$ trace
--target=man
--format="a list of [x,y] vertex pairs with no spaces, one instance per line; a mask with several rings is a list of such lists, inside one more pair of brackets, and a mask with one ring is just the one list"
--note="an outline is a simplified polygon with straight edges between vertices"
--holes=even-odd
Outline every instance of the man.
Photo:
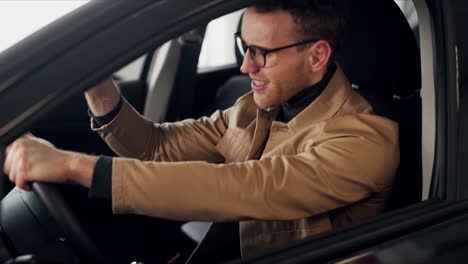
[[4,171],[19,188],[29,189],[28,182],[35,181],[65,182],[73,181],[90,188],[90,196],[112,200],[113,213],[132,213],[177,220],[224,221],[240,221],[240,245],[243,256],[290,244],[290,242],[374,216],[383,210],[399,162],[398,133],[397,125],[390,120],[374,115],[368,103],[352,90],[348,79],[332,59],[344,32],[343,4],[348,1],[275,0],[263,2],[246,10],[241,31],[236,37],[237,44],[245,55],[241,71],[252,79],[252,92],[242,96],[230,109],[215,112],[211,117],[168,124],[155,124],[137,114],[119,93],[114,83],[108,79],[85,93],[92,115],[92,126],[122,158],[94,157],[56,149],[47,142],[29,135],[19,139],[8,147]]

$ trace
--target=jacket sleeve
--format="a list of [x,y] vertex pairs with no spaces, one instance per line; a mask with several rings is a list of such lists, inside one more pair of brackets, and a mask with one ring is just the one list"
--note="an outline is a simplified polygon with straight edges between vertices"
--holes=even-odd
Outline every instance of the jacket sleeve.
[[112,192],[113,200],[113,209],[115,213],[134,213],[169,219],[211,221],[221,221],[251,219],[276,220],[289,220],[317,214],[347,205],[368,197],[371,193],[383,191],[391,185],[399,160],[397,129],[380,135],[365,128],[356,127],[345,131],[338,129],[326,128],[320,140],[307,142],[303,146],[302,151],[294,155],[277,155],[256,160],[223,164],[211,164],[204,162],[189,162],[167,163],[145,162],[129,159],[114,159]]
[[169,123],[157,124],[145,118],[132,108],[128,102],[124,100],[120,111],[116,117],[109,123],[101,127],[96,127],[95,123],[91,119],[91,126],[119,156],[129,158],[139,159],[145,161],[179,161],[196,160],[212,162],[224,162],[223,158],[221,154],[217,152],[215,147],[218,141],[221,139],[227,128],[229,109],[223,112],[219,111],[215,112],[211,117],[204,117],[197,120],[189,119],[174,123]]

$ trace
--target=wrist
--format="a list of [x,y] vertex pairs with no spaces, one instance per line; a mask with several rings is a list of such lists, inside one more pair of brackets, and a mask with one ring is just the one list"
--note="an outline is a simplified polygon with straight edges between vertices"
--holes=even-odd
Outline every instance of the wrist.
[[67,156],[65,178],[65,180],[75,182],[85,187],[90,188],[94,171],[95,166],[97,159],[97,157],[76,153],[70,152],[64,152],[65,156]]

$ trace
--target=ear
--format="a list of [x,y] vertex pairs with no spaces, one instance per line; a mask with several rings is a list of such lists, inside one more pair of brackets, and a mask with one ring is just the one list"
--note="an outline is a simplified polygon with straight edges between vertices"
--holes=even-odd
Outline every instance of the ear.
[[332,53],[332,49],[330,45],[327,41],[323,40],[320,40],[315,43],[309,48],[308,59],[309,67],[312,72],[318,72],[326,70]]

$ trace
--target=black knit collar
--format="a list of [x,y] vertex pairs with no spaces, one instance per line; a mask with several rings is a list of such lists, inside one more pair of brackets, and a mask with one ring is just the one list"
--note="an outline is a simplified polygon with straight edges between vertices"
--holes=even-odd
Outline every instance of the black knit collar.
[[295,116],[301,112],[317,98],[327,86],[336,71],[337,67],[334,63],[328,67],[327,71],[322,80],[315,84],[303,90],[294,96],[289,100],[281,105],[282,107],[282,114],[279,115],[279,121],[287,123],[292,120]]

